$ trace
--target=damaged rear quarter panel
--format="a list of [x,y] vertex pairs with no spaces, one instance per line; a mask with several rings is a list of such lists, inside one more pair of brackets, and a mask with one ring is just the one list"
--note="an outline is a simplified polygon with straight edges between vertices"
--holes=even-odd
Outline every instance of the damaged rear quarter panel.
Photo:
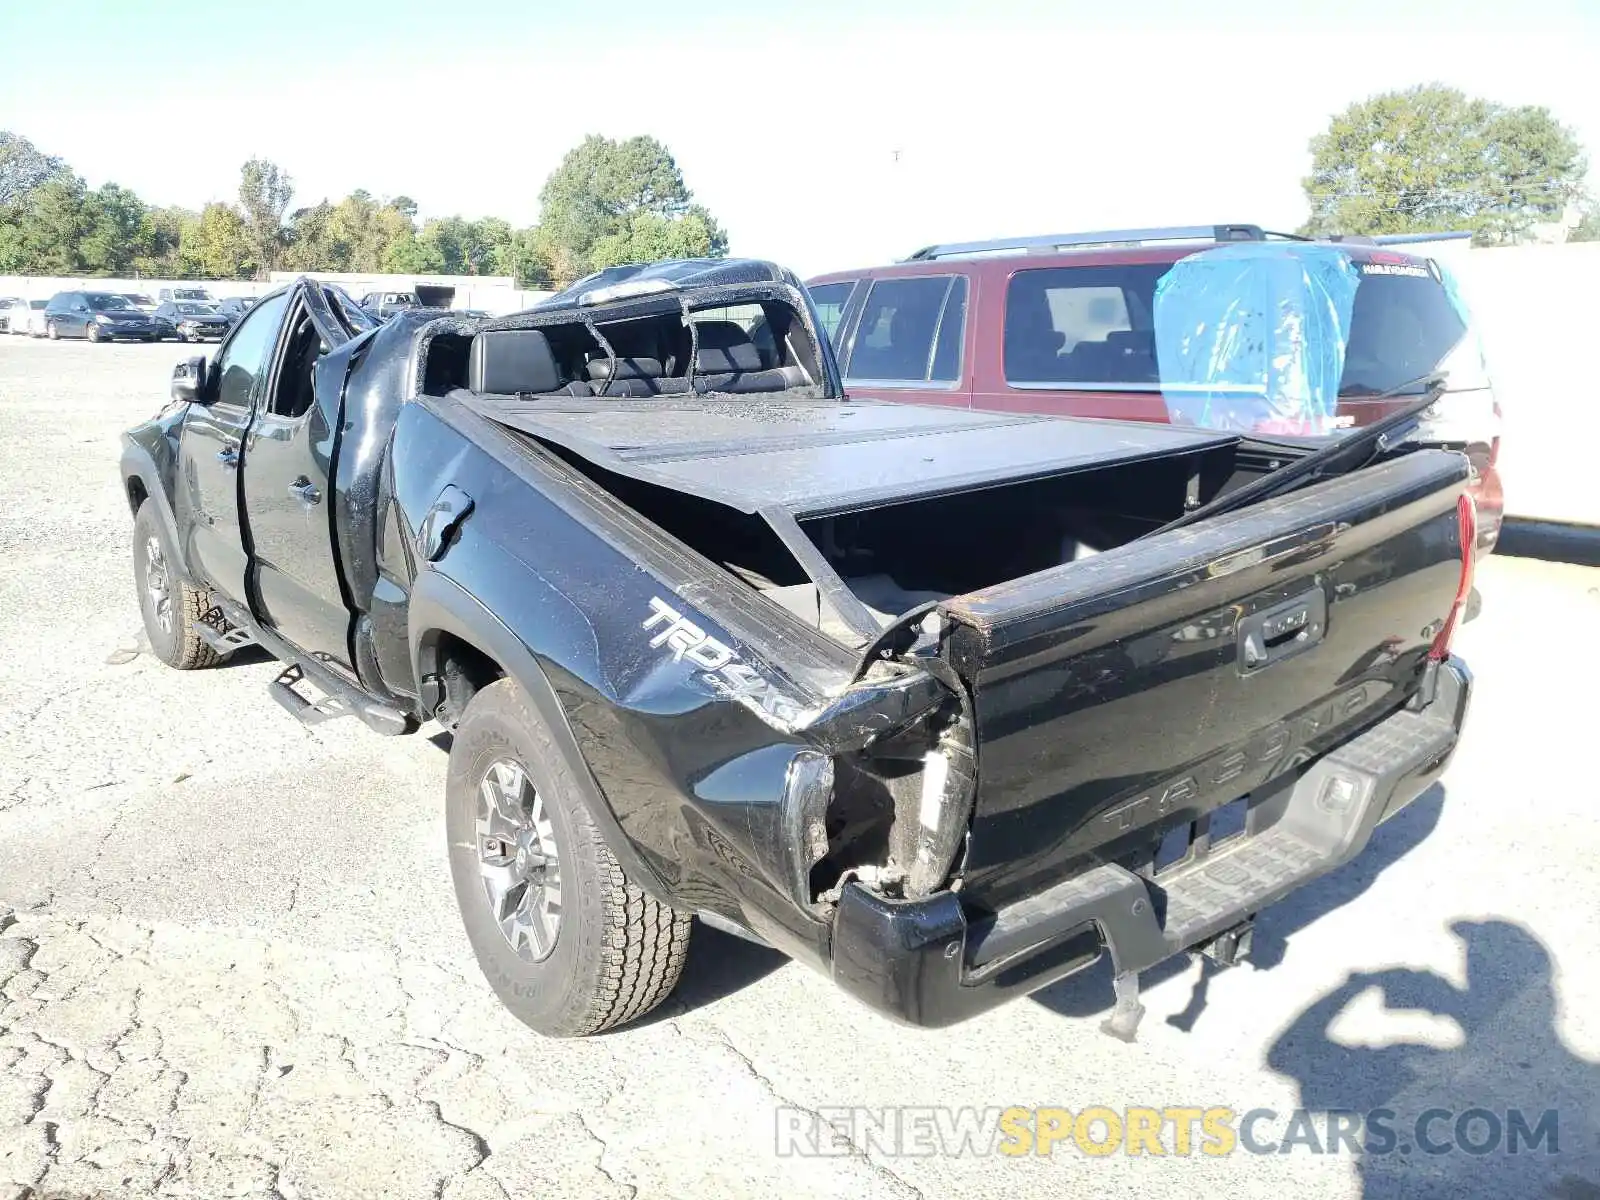
[[[742,922],[793,955],[820,960],[827,929],[792,899],[794,839],[787,835],[781,803],[787,770],[795,754],[816,746],[818,733],[805,725],[851,682],[852,656],[774,625],[746,636],[760,610],[755,596],[741,613],[738,585],[666,546],[659,535],[562,464],[493,427],[457,432],[453,423],[481,421],[470,413],[425,401],[404,407],[393,447],[393,492],[405,543],[413,545],[418,524],[442,486],[451,482],[474,499],[474,509],[440,561],[416,569],[439,572],[467,591],[529,650],[558,697],[579,749],[623,833],[686,911],[711,910]],[[385,564],[386,579],[406,575]]]

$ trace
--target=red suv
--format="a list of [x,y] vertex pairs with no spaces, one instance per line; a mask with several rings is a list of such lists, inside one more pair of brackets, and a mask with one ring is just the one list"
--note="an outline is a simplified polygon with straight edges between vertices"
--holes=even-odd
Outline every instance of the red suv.
[[817,275],[807,285],[851,396],[1033,413],[1190,423],[1235,429],[1271,439],[1325,438],[1385,416],[1437,386],[1443,390],[1417,437],[1462,449],[1475,464],[1481,550],[1491,550],[1500,528],[1503,501],[1497,469],[1500,415],[1469,317],[1451,278],[1435,261],[1383,247],[1383,239],[1347,238],[1315,242],[1243,224],[1057,235],[931,246],[894,265]]

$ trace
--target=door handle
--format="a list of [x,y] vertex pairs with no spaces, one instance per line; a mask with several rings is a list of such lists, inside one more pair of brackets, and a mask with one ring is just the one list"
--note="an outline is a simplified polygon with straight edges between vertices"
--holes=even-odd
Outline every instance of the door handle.
[[230,445],[217,452],[216,458],[226,468],[236,468],[239,460],[237,447]]
[[308,506],[317,504],[321,498],[320,490],[305,476],[301,476],[288,486],[287,491],[290,496]]

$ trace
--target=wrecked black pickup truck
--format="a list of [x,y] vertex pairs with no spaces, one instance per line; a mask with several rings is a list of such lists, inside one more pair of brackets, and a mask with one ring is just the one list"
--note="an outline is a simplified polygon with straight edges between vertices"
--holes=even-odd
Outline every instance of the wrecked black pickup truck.
[[134,519],[134,574],[153,653],[178,669],[202,667],[253,641],[287,665],[271,692],[307,723],[347,714],[388,735],[436,722],[453,733],[446,799],[449,861],[466,930],[489,982],[516,1016],[546,1035],[590,1034],[646,1013],[675,986],[695,918],[812,963],[865,1003],[913,1024],[947,1025],[1111,956],[1119,998],[1107,1028],[1129,1038],[1139,1018],[1138,973],[1184,951],[1241,957],[1257,911],[1361,852],[1371,832],[1436,780],[1456,747],[1471,683],[1449,645],[1472,579],[1473,515],[1464,456],[1411,444],[1403,412],[1320,450],[1193,428],[848,401],[807,293],[787,270],[735,259],[612,269],[517,315],[482,322],[404,311],[380,325],[340,291],[306,278],[260,300],[214,355],[179,364],[168,409],[125,435],[121,474]]

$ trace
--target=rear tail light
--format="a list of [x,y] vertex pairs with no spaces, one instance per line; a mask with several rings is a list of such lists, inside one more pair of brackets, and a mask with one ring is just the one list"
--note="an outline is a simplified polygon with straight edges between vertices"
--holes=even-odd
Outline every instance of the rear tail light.
[[1475,572],[1478,525],[1476,506],[1471,496],[1463,492],[1458,500],[1457,513],[1461,555],[1461,563],[1457,592],[1449,614],[1434,640],[1429,653],[1430,660],[1441,661],[1449,657],[1452,640],[1472,591]]

